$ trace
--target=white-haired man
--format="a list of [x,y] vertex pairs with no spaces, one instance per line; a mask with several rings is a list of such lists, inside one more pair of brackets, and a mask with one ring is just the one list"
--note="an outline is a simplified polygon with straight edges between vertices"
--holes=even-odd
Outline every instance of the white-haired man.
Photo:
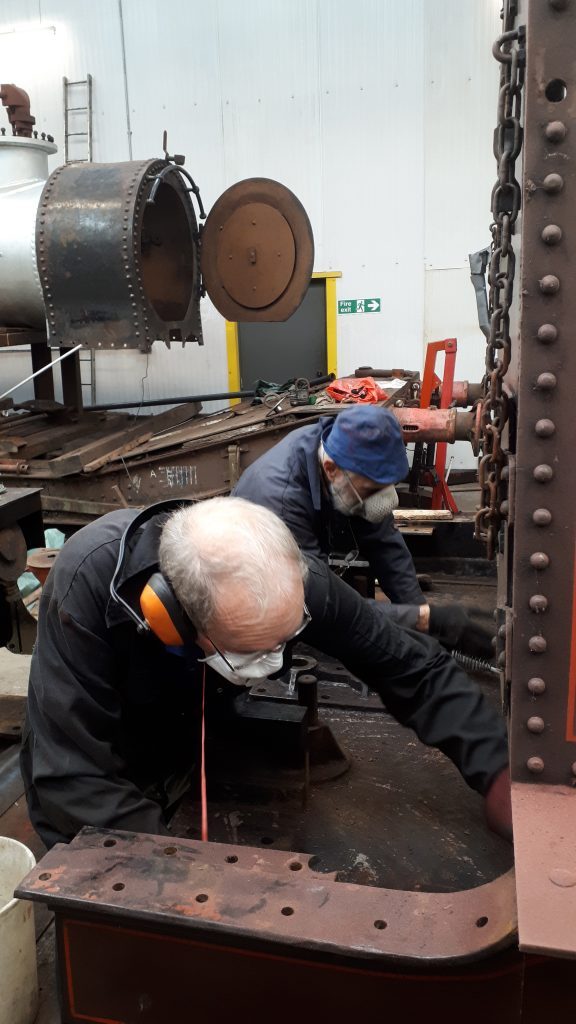
[[[241,685],[279,670],[285,644],[296,636],[338,658],[380,695],[393,716],[452,759],[470,786],[485,796],[489,820],[502,831],[510,822],[507,788],[507,749],[504,725],[472,683],[435,641],[385,621],[317,558],[304,559],[288,528],[269,510],[237,498],[217,498],[175,510],[153,508],[140,516],[132,510],[113,512],[78,532],[63,548],[43,590],[38,625],[38,640],[32,661],[27,718],[21,761],[32,823],[47,845],[70,840],[84,824],[153,833],[166,833],[169,816],[188,785],[197,747],[201,704],[200,680],[204,662],[230,683]],[[207,673],[208,700],[216,703],[234,688],[217,685]],[[171,599],[176,603],[171,617],[163,615]]]

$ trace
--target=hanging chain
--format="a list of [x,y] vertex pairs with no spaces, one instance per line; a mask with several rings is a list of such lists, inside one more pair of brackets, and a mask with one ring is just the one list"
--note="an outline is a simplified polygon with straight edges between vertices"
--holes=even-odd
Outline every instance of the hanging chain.
[[509,367],[511,354],[510,317],[515,269],[515,257],[512,238],[521,203],[521,188],[515,176],[515,163],[522,145],[521,107],[525,60],[525,26],[514,27],[517,10],[517,0],[508,0],[503,17],[505,31],[493,45],[493,54],[500,64],[500,83],[497,113],[497,125],[494,136],[494,154],[497,161],[498,176],[492,192],[491,205],[493,220],[490,264],[488,272],[490,329],[486,349],[486,371],[483,380],[484,393],[481,402],[481,422],[482,454],[479,461],[479,479],[482,503],[476,515],[475,537],[486,542],[488,558],[495,557],[500,526],[505,513],[506,487],[506,453],[502,446],[502,436],[508,417],[508,401],[503,381]]

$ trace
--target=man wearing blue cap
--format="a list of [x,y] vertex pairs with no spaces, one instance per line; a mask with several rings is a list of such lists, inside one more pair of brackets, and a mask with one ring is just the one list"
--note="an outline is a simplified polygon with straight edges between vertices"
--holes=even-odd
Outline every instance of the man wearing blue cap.
[[409,466],[398,421],[391,411],[380,406],[355,405],[345,407],[335,416],[323,417],[316,423],[293,431],[245,471],[232,493],[265,506],[276,513],[291,530],[303,551],[327,561],[330,555],[339,552],[366,560],[390,603],[378,602],[378,610],[405,627],[431,633],[449,648],[461,647],[474,655],[491,656],[490,637],[471,621],[461,606],[430,608],[420,588],[411,556],[402,536],[395,526],[392,513],[399,503],[394,485],[408,476]]

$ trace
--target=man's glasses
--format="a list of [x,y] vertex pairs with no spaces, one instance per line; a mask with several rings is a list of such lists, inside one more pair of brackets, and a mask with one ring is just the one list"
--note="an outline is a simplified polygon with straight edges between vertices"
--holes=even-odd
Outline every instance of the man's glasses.
[[[303,609],[303,619],[301,624],[298,628],[292,635],[272,649],[251,654],[240,654],[234,655],[242,658],[242,668],[248,667],[256,665],[272,654],[283,652],[287,643],[292,641],[304,631],[311,621],[312,617],[305,603]],[[230,662],[224,652],[220,651],[211,638],[206,633],[205,635],[214,648],[216,652],[223,660],[233,673],[239,666],[235,668]],[[232,651],[227,653],[232,656]]]

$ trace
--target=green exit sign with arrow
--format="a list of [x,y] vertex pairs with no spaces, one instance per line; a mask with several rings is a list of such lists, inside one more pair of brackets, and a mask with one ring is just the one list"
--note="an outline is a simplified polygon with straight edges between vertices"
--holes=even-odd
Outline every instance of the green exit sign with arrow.
[[365,298],[367,299],[338,300],[338,314],[363,313],[376,313],[381,312],[381,298]]

